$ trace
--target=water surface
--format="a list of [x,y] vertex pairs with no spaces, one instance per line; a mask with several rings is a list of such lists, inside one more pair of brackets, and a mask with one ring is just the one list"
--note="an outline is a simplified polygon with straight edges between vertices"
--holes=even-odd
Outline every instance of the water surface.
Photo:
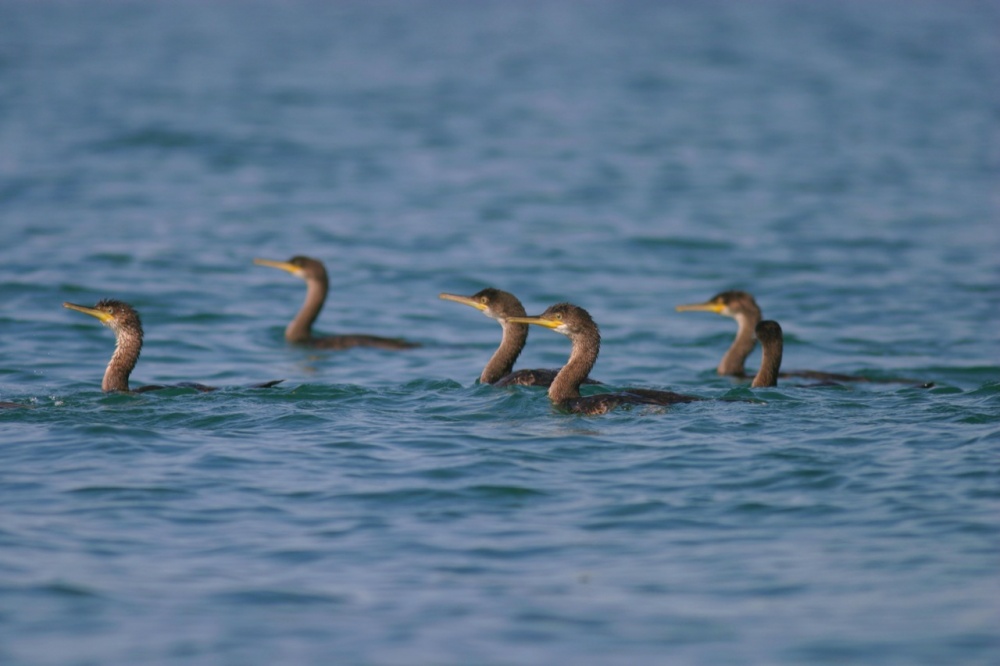
[[[996,7],[990,2],[470,3],[3,2],[0,6],[0,332],[0,399],[33,407],[0,411],[0,662],[7,664],[136,664],[411,663],[989,664],[1000,660],[1000,364],[998,176],[1000,125]],[[469,308],[436,299],[440,291],[471,294],[488,285],[516,292],[531,314],[564,300],[586,307],[602,326],[604,343],[594,375],[614,386],[638,385],[754,402],[715,401],[583,418],[554,412],[541,390],[476,386],[475,379],[500,337],[497,325]],[[732,287],[750,291],[786,332],[785,366],[934,381],[932,390],[902,383],[750,390],[713,373],[736,328],[730,319],[672,309]],[[251,264],[254,257],[285,259],[298,253],[325,260],[333,288],[318,329],[409,337],[424,345],[410,352],[319,353],[287,346],[281,333],[305,294],[300,280]],[[100,377],[113,345],[111,332],[60,303],[126,299],[144,316],[146,341],[135,383],[197,381],[224,386],[218,393],[101,394]],[[519,367],[555,367],[569,352],[565,337],[534,329]],[[243,384],[284,377],[280,388],[256,392]]]

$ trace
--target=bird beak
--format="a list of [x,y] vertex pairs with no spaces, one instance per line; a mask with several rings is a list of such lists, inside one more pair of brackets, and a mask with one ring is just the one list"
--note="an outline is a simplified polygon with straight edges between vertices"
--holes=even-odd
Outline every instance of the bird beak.
[[283,270],[292,274],[298,277],[304,277],[302,269],[300,267],[288,262],[276,261],[259,258],[254,258],[254,264],[259,265],[266,266]]
[[487,310],[487,305],[469,297],[447,293],[439,293],[439,298],[459,303],[473,307],[481,311]]
[[102,323],[106,323],[113,319],[113,315],[104,311],[97,309],[67,302],[63,302],[63,306],[68,309],[75,310],[94,317],[101,321]]
[[553,330],[562,326],[564,322],[562,320],[546,318],[542,316],[534,316],[532,317],[512,317],[508,318],[508,322],[514,323],[533,324],[545,327]]
[[722,302],[710,301],[705,303],[695,304],[685,304],[676,306],[675,310],[679,312],[690,311],[704,311],[722,314],[726,307]]

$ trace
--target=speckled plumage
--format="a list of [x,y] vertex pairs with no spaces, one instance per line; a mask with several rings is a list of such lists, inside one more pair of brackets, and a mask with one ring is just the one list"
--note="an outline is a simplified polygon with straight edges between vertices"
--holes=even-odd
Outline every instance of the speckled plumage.
[[[147,385],[131,390],[129,386],[129,378],[136,365],[142,349],[144,333],[141,320],[137,311],[130,304],[114,299],[103,299],[91,307],[64,302],[64,307],[82,312],[97,318],[114,332],[116,339],[115,349],[105,371],[102,381],[102,391],[110,392],[140,393],[167,388],[163,385]],[[185,382],[174,386],[194,389],[202,392],[215,391],[215,387]],[[264,388],[276,385],[284,380],[275,380],[253,385],[254,388]]]

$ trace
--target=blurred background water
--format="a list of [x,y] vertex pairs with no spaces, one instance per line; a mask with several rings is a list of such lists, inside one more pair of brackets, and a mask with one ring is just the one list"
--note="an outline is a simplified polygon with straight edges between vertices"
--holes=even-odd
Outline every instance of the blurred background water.
[[[1000,658],[1000,215],[1000,52],[997,4],[971,1],[725,2],[37,2],[0,1],[0,399],[34,407],[0,410],[0,664],[541,663],[996,663]],[[474,381],[499,339],[499,326],[474,311],[436,299],[441,290],[470,294],[487,285],[510,290],[535,314],[559,300],[586,307],[601,325],[605,343],[594,374],[614,386],[640,385],[761,403],[710,402],[584,418],[555,413],[540,389],[479,387]],[[786,332],[785,366],[933,380],[930,391],[900,384],[750,390],[713,373],[736,328],[730,319],[672,310],[729,288],[747,289]],[[326,261],[333,287],[318,330],[403,335],[424,344],[417,351],[320,353],[286,346],[281,333],[305,294],[300,280],[252,265],[253,257],[284,259],[304,253]],[[60,305],[126,299],[143,314],[147,338],[134,383],[198,381],[232,387],[213,394],[102,395],[99,383],[114,337],[94,321]],[[569,351],[565,337],[535,329],[518,367],[557,367]],[[284,377],[280,388],[253,392],[242,383]]]

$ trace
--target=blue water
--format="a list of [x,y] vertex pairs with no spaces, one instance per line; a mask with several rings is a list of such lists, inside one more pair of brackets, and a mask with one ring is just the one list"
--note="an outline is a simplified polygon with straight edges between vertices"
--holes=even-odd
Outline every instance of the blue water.
[[[870,1],[796,2],[37,2],[0,1],[0,399],[34,407],[0,410],[0,664],[994,664],[1000,662],[1000,14],[995,2]],[[715,401],[586,417],[559,414],[539,389],[479,387],[474,381],[499,339],[499,327],[470,308],[438,300],[439,291],[470,294],[487,285],[512,291],[532,314],[565,299],[587,308],[601,325],[605,342],[594,375],[614,386],[638,385],[756,402]],[[713,373],[736,328],[729,318],[673,310],[730,288],[748,289],[786,332],[785,366],[934,381],[932,390],[900,384],[747,389]],[[334,286],[318,330],[402,335],[424,343],[417,351],[318,353],[287,346],[281,333],[305,294],[301,280],[251,264],[254,257],[285,259],[298,253],[325,260]],[[133,383],[200,381],[226,389],[103,396],[99,381],[114,342],[111,332],[61,303],[124,299],[142,312],[147,340]],[[557,367],[569,352],[566,338],[537,328],[518,367]],[[287,380],[268,392],[241,386],[274,377]]]

